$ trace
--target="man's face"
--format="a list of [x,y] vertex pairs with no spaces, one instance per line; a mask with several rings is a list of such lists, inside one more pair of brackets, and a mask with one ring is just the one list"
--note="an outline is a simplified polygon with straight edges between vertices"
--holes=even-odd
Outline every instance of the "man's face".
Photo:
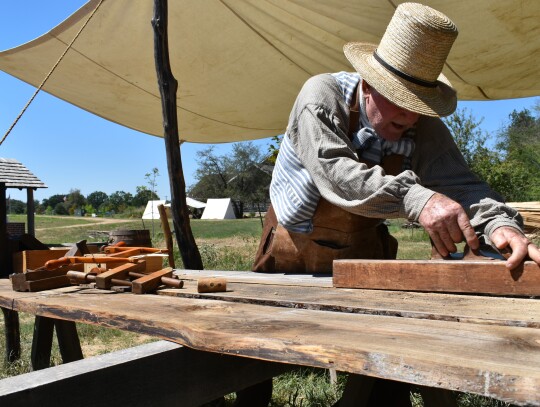
[[420,115],[397,106],[378,93],[376,90],[364,81],[362,81],[362,89],[365,100],[366,113],[369,121],[379,136],[390,141],[395,141],[399,140],[405,131],[415,125]]

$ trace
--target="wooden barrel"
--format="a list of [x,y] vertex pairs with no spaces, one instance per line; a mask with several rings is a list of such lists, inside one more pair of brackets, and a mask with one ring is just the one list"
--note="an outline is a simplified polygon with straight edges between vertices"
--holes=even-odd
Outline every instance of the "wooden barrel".
[[112,245],[117,243],[121,241],[125,243],[126,246],[143,247],[152,247],[152,244],[150,235],[150,231],[146,229],[140,230],[112,230],[109,234],[108,244]]

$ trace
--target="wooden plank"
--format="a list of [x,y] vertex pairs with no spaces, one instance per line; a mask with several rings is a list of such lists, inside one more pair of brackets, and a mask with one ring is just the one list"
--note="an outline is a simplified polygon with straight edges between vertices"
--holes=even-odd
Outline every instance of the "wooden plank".
[[0,404],[12,407],[44,407],[101,406],[106,407],[116,405],[145,406],[199,406],[223,395],[243,388],[291,369],[291,366],[223,355],[195,351],[170,342],[160,341],[34,372],[0,380]]
[[516,270],[508,271],[503,261],[425,260],[358,260],[335,260],[333,267],[333,283],[335,287],[439,292],[476,293],[503,295],[512,295],[533,296],[540,295],[540,266],[532,261],[526,262]]
[[15,310],[51,317],[102,325],[161,337],[202,351],[215,352],[298,365],[337,369],[342,371],[407,382],[420,385],[474,393],[523,405],[540,406],[540,329],[498,326],[453,322],[286,308],[196,299],[120,294],[109,295],[81,290],[62,294],[62,290],[55,290],[30,297],[27,293],[12,292],[7,285],[0,282],[0,303],[11,302]]
[[296,274],[274,273],[257,273],[245,271],[200,270],[186,270],[178,269],[173,273],[183,280],[197,280],[201,278],[218,277],[223,277],[229,282],[238,282],[260,284],[284,285],[310,287],[332,287],[332,279],[331,275],[327,274],[314,275],[310,274]]
[[520,298],[511,298],[433,293],[329,288],[323,287],[301,287],[273,284],[258,284],[238,282],[229,283],[227,292],[211,293],[198,293],[196,280],[186,280],[183,289],[163,289],[158,291],[158,295],[165,295],[190,298],[213,299],[278,307],[297,308],[353,313],[362,313],[376,315],[463,322],[496,325],[540,328],[540,300]]

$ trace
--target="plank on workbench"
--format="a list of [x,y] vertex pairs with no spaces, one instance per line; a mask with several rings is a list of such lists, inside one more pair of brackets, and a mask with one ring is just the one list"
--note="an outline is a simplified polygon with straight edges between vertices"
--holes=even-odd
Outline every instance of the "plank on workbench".
[[138,332],[163,338],[203,351],[215,352],[298,365],[335,369],[352,373],[363,374],[421,385],[475,393],[523,405],[540,405],[540,329],[498,326],[442,321],[263,306],[250,304],[148,295],[86,293],[82,290],[65,294],[55,290],[30,297],[25,293],[12,292],[8,285],[0,282],[0,305],[10,302],[15,310]]
[[510,272],[505,266],[505,262],[496,260],[488,261],[440,260],[356,260],[336,260],[333,264],[333,283],[335,287],[352,288],[382,289],[415,291],[473,293],[481,293],[503,295],[540,296],[540,266],[532,261],[527,261],[520,267]]
[[333,288],[293,286],[273,284],[258,284],[238,282],[228,282],[227,292],[198,293],[196,281],[187,280],[184,285],[184,289],[162,289],[157,294],[193,298],[205,298],[272,306],[312,309],[341,312],[394,316],[415,318],[467,322],[485,324],[540,328],[540,300],[451,294]]
[[246,271],[233,271],[211,270],[192,270],[176,269],[173,273],[183,280],[196,280],[200,278],[215,277],[221,277],[226,278],[228,282],[240,282],[258,284],[274,284],[309,287],[332,287],[332,277],[328,274],[321,274],[317,275],[305,274],[266,273],[258,273]]
[[115,405],[136,407],[157,406],[198,406],[221,396],[290,370],[290,366],[273,363],[195,351],[170,342],[160,341],[135,347],[5,379],[0,381],[0,404],[12,407],[44,407],[101,406],[106,407]]

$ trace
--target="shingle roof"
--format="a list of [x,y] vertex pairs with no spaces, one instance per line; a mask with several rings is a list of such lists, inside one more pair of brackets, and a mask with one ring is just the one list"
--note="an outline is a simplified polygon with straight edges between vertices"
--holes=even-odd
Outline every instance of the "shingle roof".
[[48,187],[20,162],[14,159],[0,158],[0,183],[5,183],[6,188],[46,188]]

